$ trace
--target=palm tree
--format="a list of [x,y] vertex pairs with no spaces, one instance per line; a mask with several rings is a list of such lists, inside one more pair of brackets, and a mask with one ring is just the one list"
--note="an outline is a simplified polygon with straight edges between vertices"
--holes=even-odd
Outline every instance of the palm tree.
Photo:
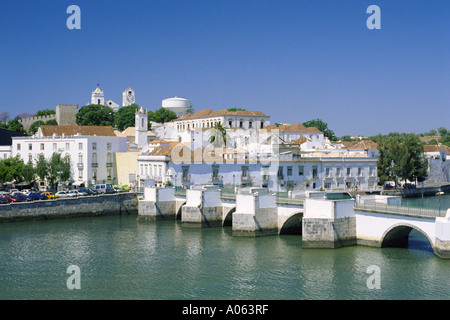
[[228,139],[228,136],[226,130],[222,125],[221,123],[217,122],[216,122],[210,132],[209,142],[215,147],[225,147]]

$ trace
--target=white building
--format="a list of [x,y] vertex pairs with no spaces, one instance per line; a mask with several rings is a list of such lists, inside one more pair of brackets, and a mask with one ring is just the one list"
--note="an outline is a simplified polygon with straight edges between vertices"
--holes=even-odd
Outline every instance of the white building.
[[129,87],[127,89],[122,92],[122,106],[127,106],[131,105],[135,103],[135,94],[134,90]]
[[435,183],[450,182],[450,147],[443,145],[424,145],[424,154],[428,161],[428,175],[424,183]]
[[248,153],[227,149],[200,148],[193,151],[189,148],[181,145],[165,145],[154,148],[148,155],[144,153],[138,157],[138,172],[141,183],[146,180],[154,180],[157,185],[163,185],[169,181],[175,186],[188,186],[196,184],[215,184],[225,187],[243,186],[266,187],[271,191],[324,190],[374,190],[377,183],[377,159],[360,154],[355,154],[345,156],[341,153],[312,153],[307,156],[294,153],[290,151],[265,157],[253,158]]
[[100,182],[115,183],[115,171],[114,154],[117,152],[122,152],[126,151],[127,142],[125,137],[117,137],[114,133],[113,127],[107,126],[60,126],[42,125],[34,136],[30,137],[14,137],[12,147],[12,156],[17,155],[26,162],[36,161],[41,153],[48,160],[54,152],[60,153],[63,157],[67,155],[71,157],[72,181],[74,185],[82,185],[86,186]]
[[105,100],[103,91],[98,87],[92,92],[91,99],[91,104],[99,105],[103,105],[105,104]]
[[170,98],[162,100],[162,108],[168,109],[169,110],[177,114],[179,117],[186,113],[188,109],[190,106],[190,101],[187,99],[176,97],[172,98]]

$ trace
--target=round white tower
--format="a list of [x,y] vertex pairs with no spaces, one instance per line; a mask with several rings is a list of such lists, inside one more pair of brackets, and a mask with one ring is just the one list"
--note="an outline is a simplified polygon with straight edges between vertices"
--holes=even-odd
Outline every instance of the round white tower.
[[163,100],[162,101],[162,107],[169,110],[174,112],[179,116],[183,115],[187,111],[190,106],[190,101],[187,99],[176,97],[172,98],[170,98]]

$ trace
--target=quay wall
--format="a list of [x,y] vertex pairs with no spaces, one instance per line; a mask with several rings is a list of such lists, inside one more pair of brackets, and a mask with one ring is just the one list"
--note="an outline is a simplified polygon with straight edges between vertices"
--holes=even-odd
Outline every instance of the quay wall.
[[136,193],[120,193],[118,194],[111,194],[60,199],[17,203],[0,205],[0,223],[7,222],[27,221],[69,218],[102,216],[121,215],[137,215],[138,211],[138,198]]

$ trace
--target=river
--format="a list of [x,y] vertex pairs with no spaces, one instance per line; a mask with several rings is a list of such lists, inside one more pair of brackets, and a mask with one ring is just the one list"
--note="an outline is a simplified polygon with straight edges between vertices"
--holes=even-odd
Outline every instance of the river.
[[[182,300],[227,299],[285,300],[314,299],[450,299],[450,261],[435,256],[425,237],[413,230],[410,235],[410,246],[406,248],[377,248],[358,246],[335,249],[302,249],[300,235],[289,235],[252,238],[231,237],[231,227],[203,229],[183,227],[179,221],[138,222],[135,216],[116,216],[10,223],[0,224],[0,299],[178,299]],[[67,268],[71,265],[79,266],[81,288],[69,290],[67,286]],[[370,286],[375,275],[379,289]],[[374,266],[379,270],[376,274],[372,272]]]

